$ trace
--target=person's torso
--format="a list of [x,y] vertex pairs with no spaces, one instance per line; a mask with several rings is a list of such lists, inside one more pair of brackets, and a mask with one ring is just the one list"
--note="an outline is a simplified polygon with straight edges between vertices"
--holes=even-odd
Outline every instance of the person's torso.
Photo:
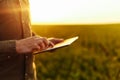
[[[31,32],[29,28],[31,27],[29,27],[30,25],[30,21],[28,5],[29,4],[28,1],[29,0],[0,0],[0,40],[14,40],[23,38],[31,36]],[[20,1],[20,3],[18,2]]]
[[[28,7],[29,5],[28,0],[0,0],[0,41],[9,40],[16,40],[24,38],[29,37],[31,36],[30,23],[29,11]],[[26,76],[26,80],[30,80],[34,80],[33,73],[34,75],[33,68],[33,56],[32,54],[24,55],[16,55],[18,54],[9,57],[9,56],[7,57],[3,55],[5,54],[0,53],[0,57],[2,57],[2,59],[0,59],[0,80],[22,80],[23,78],[23,76],[25,76],[24,79]],[[26,74],[28,75],[25,75]],[[30,78],[31,76],[31,79]]]

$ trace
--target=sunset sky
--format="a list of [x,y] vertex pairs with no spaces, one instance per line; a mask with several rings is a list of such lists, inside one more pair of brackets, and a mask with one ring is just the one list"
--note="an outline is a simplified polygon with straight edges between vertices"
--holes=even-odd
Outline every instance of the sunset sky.
[[94,24],[99,23],[97,24],[110,23],[120,23],[120,0],[30,0],[31,10],[31,14],[32,24]]

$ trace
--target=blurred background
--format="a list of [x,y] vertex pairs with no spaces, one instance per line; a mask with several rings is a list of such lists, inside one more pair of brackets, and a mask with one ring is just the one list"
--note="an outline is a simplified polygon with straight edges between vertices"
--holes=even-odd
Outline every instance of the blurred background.
[[65,39],[77,36],[79,36],[79,39],[71,45],[67,47],[61,48],[51,52],[47,52],[35,55],[36,59],[37,73],[38,80],[120,80],[120,1],[118,0],[30,0],[31,18],[32,26],[32,30],[37,34],[41,36],[50,37],[64,38]]
[[104,25],[47,25],[33,25],[33,28],[32,26],[33,31],[42,36],[64,38],[64,39],[76,36],[79,36],[79,38],[76,42],[71,45],[67,47],[58,49],[52,52],[46,52],[41,54],[37,54],[36,57],[37,72],[38,80],[119,80],[120,78],[120,30],[120,24],[114,24],[106,25],[108,24]]

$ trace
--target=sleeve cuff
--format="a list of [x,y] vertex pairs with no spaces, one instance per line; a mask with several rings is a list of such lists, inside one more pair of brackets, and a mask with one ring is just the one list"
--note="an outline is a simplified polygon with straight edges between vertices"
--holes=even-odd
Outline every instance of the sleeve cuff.
[[6,41],[0,41],[0,53],[16,53],[16,41],[14,40],[10,40]]

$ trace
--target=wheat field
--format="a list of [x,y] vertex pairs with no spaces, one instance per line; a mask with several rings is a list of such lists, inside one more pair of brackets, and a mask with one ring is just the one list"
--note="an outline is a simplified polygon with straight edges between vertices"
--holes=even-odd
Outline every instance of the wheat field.
[[35,55],[37,56],[34,57],[36,57],[37,73],[38,80],[120,80],[120,24],[107,24],[105,25],[34,25],[32,26],[32,30],[36,33],[41,36],[52,37],[64,38],[65,39],[76,36],[79,36],[79,39],[71,45],[67,47],[61,48],[51,52],[47,52]]

